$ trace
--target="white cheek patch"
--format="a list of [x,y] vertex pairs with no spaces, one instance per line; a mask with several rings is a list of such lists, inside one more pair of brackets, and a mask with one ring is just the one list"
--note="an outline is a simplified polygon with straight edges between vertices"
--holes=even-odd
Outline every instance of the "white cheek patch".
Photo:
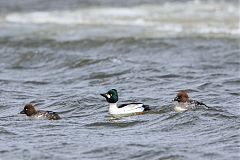
[[108,98],[112,97],[108,94],[106,94]]

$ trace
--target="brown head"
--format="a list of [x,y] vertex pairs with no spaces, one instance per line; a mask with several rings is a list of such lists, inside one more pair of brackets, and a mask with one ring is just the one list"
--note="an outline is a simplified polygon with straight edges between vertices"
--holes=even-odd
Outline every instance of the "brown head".
[[179,91],[177,95],[174,99],[174,101],[176,101],[184,103],[188,101],[189,99],[188,95],[186,91],[180,91],[180,93]]
[[21,114],[26,114],[27,116],[31,116],[37,113],[37,112],[33,105],[31,104],[26,104],[24,108],[20,113]]

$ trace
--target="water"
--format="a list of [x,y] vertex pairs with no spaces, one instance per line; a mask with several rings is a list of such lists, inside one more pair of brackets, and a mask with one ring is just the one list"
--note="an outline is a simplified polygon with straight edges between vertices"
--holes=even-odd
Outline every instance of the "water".
[[[112,1],[85,1],[77,2],[73,1],[65,2],[18,1],[1,1],[0,28],[0,153],[0,160],[25,159],[157,159],[167,160],[206,159],[240,159],[240,131],[239,92],[240,88],[239,71],[239,33],[239,6],[237,1],[173,1],[132,1],[128,4]],[[108,115],[106,102],[99,94],[112,88],[116,88],[119,92],[119,104],[131,101],[142,102],[151,106],[153,110],[147,114],[117,119],[113,119]],[[211,108],[181,113],[175,113],[172,108],[172,100],[180,89],[186,89],[191,97],[207,104]],[[19,114],[25,104],[32,102],[39,109],[59,112],[62,119],[58,121],[33,120]]]

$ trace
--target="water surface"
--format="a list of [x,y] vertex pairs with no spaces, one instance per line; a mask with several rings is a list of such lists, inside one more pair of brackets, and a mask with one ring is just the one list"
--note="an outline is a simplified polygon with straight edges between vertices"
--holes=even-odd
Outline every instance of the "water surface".
[[[236,1],[185,1],[181,2],[149,1],[132,1],[128,4],[112,1],[105,1],[101,2],[89,1],[76,2],[74,1],[54,3],[28,0],[26,3],[18,1],[1,2],[0,27],[0,152],[0,160],[25,159],[166,159],[176,160],[197,159],[227,159],[236,160],[240,158],[239,131],[240,122],[239,101],[240,80],[239,73],[239,9]],[[113,88],[119,91],[119,103],[133,102],[143,102],[150,105],[154,109],[147,114],[117,119],[113,119],[108,115],[106,102],[99,94]],[[172,100],[180,89],[187,90],[191,98],[206,103],[211,109],[202,109],[181,113],[174,112],[172,108]],[[39,109],[59,112],[62,119],[58,121],[34,120],[19,114],[25,104],[31,102]]]

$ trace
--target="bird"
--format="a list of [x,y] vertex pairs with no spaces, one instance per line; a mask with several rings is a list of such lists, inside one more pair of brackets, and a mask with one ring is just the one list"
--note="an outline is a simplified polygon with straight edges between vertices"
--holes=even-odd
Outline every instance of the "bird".
[[186,91],[182,90],[178,92],[176,97],[175,97],[173,101],[177,101],[177,102],[174,107],[174,110],[177,112],[181,112],[189,110],[192,110],[197,108],[201,106],[203,106],[207,108],[209,107],[205,104],[201,102],[194,100],[189,99],[189,97]]
[[117,101],[118,103],[118,93],[116,89],[112,89],[105,93],[99,95],[104,96],[109,104],[109,108],[108,110],[110,115],[115,116],[127,116],[137,114],[142,114],[146,111],[150,110],[150,109],[149,105],[145,105],[142,103],[132,103],[122,104],[118,106]]
[[26,104],[24,108],[20,113],[21,114],[25,114],[29,117],[38,119],[42,119],[55,120],[61,119],[59,115],[56,113],[51,111],[47,111],[37,110],[35,108],[32,104],[28,103],[30,104]]

